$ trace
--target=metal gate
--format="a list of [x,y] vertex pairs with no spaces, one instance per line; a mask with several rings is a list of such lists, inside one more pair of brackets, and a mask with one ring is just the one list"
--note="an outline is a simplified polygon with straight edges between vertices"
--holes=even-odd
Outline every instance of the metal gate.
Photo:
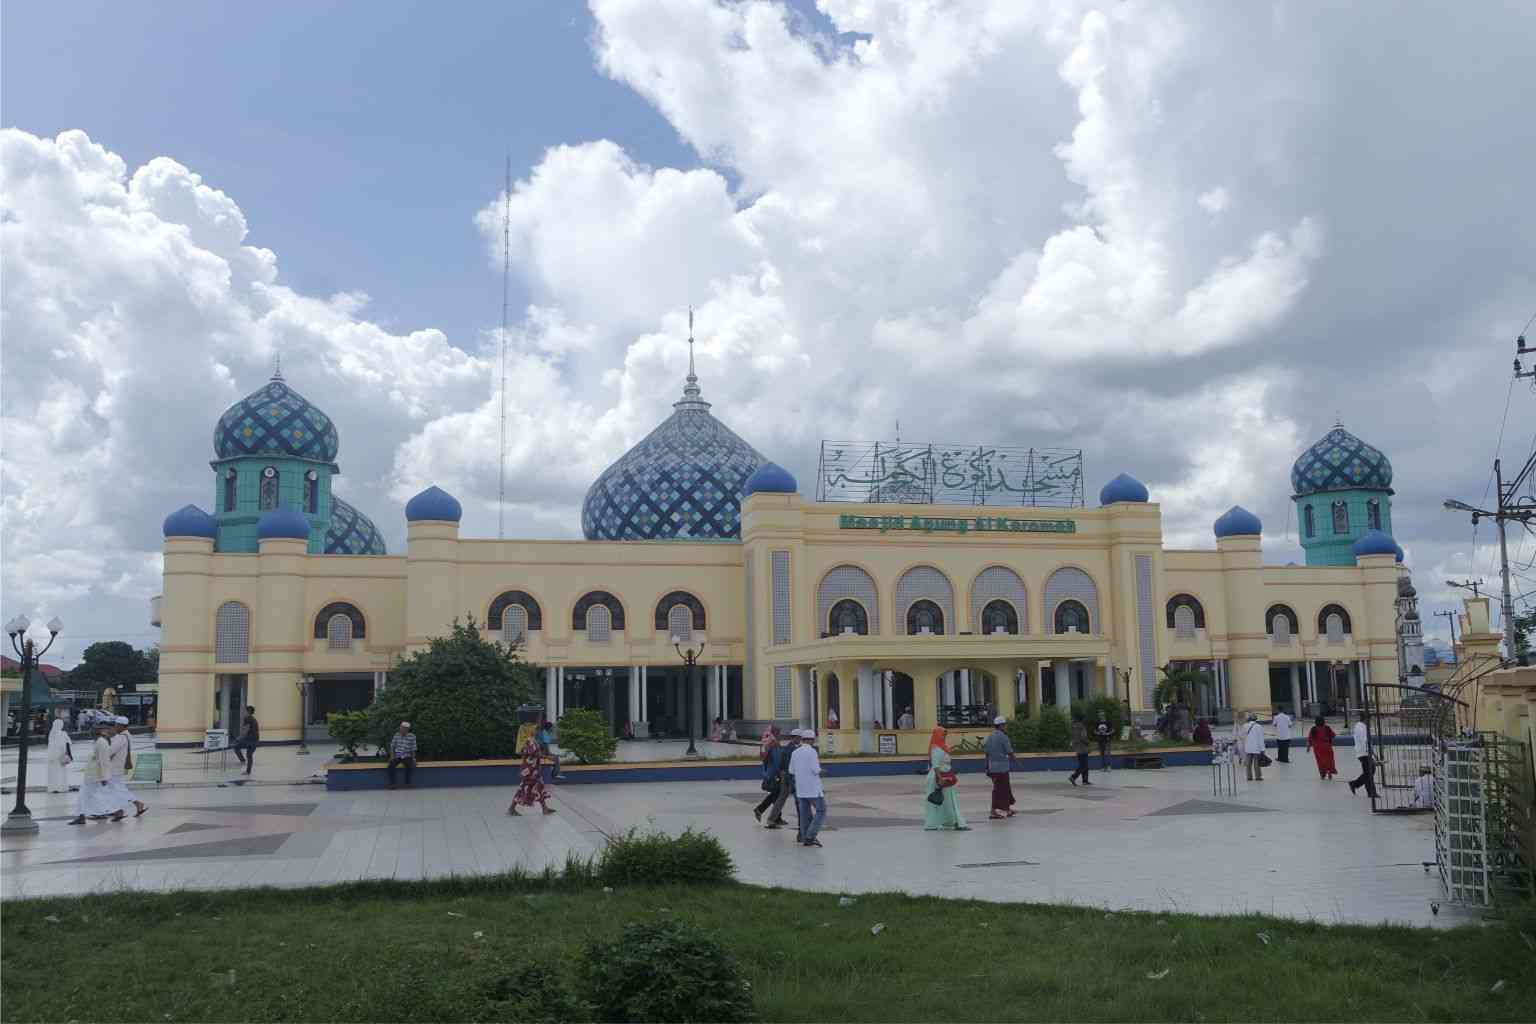
[[1434,780],[1441,745],[1470,731],[1473,723],[1472,706],[1435,688],[1395,684],[1368,684],[1365,688],[1366,705],[1364,710],[1376,787],[1372,802],[1373,811],[1387,813],[1429,813],[1435,811]]

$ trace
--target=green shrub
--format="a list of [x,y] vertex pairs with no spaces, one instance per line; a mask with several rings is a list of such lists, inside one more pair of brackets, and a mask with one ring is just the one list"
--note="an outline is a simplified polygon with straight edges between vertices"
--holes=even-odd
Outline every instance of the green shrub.
[[1006,730],[1016,751],[1022,752],[1035,750],[1039,749],[1039,733],[1038,720],[1034,718],[1015,717],[1007,723]]
[[538,961],[513,964],[507,974],[497,978],[488,986],[487,996],[495,1002],[496,1019],[541,1024],[565,1024],[592,1019],[591,1008],[572,990],[559,970],[553,965]]
[[365,710],[344,712],[332,712],[327,714],[327,726],[330,737],[337,741],[348,756],[355,758],[359,756],[357,748],[367,741],[369,733],[369,713]]
[[1124,720],[1124,708],[1120,703],[1111,697],[1101,695],[1087,700],[1074,701],[1071,708],[1073,715],[1081,713],[1091,738],[1100,713],[1104,712],[1111,727],[1112,735],[1117,737]]
[[571,709],[561,716],[558,723],[559,747],[569,751],[583,763],[596,764],[608,762],[613,758],[618,744],[603,713],[589,709]]
[[734,957],[700,928],[678,920],[627,924],[618,940],[609,943],[589,942],[585,950],[584,976],[586,992],[597,1020],[621,1022],[747,1022],[755,1018],[750,984],[743,978]]
[[520,723],[517,708],[535,693],[534,670],[520,659],[516,648],[485,641],[472,616],[466,625],[454,620],[449,637],[432,637],[426,650],[415,652],[391,666],[387,687],[369,707],[369,740],[383,746],[402,720],[411,722],[418,741],[419,760],[477,759],[517,756],[516,739]]
[[1041,708],[1037,721],[1037,744],[1034,749],[1045,751],[1057,751],[1069,749],[1071,733],[1068,718],[1059,708],[1048,706]]
[[610,885],[656,885],[672,883],[709,884],[729,882],[734,876],[735,866],[730,855],[718,839],[708,833],[695,831],[691,827],[674,837],[658,831],[641,834],[636,828],[609,838],[599,857],[597,872],[603,882]]

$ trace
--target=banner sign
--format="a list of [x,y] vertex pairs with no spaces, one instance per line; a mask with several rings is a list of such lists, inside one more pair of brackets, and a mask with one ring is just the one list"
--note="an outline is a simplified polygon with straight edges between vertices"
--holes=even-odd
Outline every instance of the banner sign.
[[1082,450],[961,444],[907,443],[899,441],[873,443],[822,441],[818,473],[817,500],[837,502],[1083,507]]
[[865,516],[850,514],[839,515],[839,529],[876,530],[880,532],[901,531],[931,533],[1061,533],[1068,534],[1077,532],[1075,521],[1066,519],[1034,520],[1017,519],[1001,516],[984,516],[968,518],[886,515]]

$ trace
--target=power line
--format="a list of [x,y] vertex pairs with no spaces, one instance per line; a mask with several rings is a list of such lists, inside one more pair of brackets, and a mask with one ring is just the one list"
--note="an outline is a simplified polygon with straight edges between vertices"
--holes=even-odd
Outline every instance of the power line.
[[501,313],[500,346],[499,427],[498,472],[498,539],[504,539],[505,533],[506,453],[507,445],[506,397],[507,375],[507,343],[509,316],[510,213],[511,171],[511,159],[509,150],[505,160],[503,238],[503,291]]

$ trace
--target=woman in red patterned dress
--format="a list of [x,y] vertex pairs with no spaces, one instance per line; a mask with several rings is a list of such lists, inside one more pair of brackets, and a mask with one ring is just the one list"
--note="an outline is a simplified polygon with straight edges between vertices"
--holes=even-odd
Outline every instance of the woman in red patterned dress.
[[548,806],[548,792],[543,780],[541,763],[543,755],[541,746],[535,737],[530,736],[523,747],[523,763],[521,771],[521,782],[508,809],[508,815],[518,816],[517,805],[531,806],[536,802],[540,805],[544,814],[556,813],[554,809]]

